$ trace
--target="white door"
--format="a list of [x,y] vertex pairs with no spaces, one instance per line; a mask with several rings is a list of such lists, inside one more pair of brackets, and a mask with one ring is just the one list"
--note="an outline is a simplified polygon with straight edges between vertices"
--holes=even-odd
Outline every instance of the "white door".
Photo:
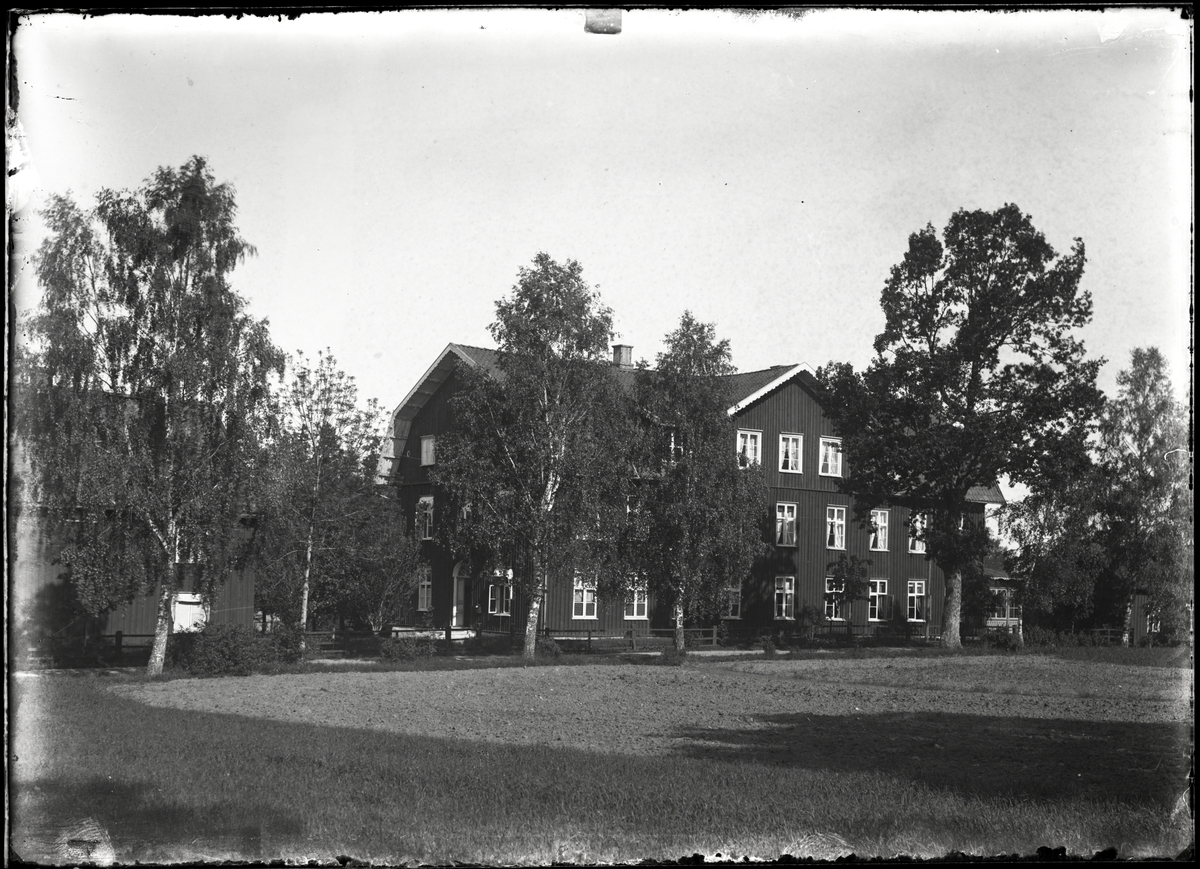
[[455,589],[452,622],[453,627],[460,628],[465,626],[465,589],[466,581],[465,577],[459,576],[455,576]]

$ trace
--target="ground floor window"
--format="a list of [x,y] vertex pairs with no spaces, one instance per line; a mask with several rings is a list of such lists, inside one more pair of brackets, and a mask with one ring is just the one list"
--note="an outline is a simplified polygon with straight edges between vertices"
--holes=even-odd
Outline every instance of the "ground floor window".
[[908,585],[907,608],[907,619],[911,622],[927,622],[926,580],[909,580]]
[[869,584],[868,614],[871,621],[887,621],[891,619],[891,600],[888,594],[888,581],[884,579],[870,579]]
[[507,616],[511,615],[511,610],[513,593],[511,584],[505,583],[494,583],[489,585],[489,597],[488,612],[492,615]]
[[722,617],[729,619],[740,619],[742,602],[741,599],[741,587],[731,587],[724,588],[722,603]]
[[1015,603],[1015,595],[1012,589],[1006,588],[992,588],[991,604],[987,618],[1003,620],[1015,620],[1020,618],[1019,606]]
[[844,591],[844,582],[839,583],[833,577],[825,577],[824,613],[827,620],[844,620],[843,607],[843,602],[840,596]]
[[432,609],[432,581],[430,568],[424,565],[420,570],[418,586],[418,603],[417,607],[418,611],[428,611]]
[[780,576],[775,578],[775,596],[774,619],[794,619],[794,577],[788,576]]
[[579,619],[596,619],[596,589],[595,584],[577,576],[574,583],[573,606],[572,618]]
[[648,593],[645,585],[635,585],[630,587],[625,607],[625,620],[644,619],[648,618]]

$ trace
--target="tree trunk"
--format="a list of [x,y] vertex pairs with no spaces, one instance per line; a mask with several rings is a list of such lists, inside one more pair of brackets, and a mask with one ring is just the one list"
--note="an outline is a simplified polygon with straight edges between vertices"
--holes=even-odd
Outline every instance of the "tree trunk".
[[162,675],[165,659],[165,653],[172,620],[171,605],[173,594],[173,582],[164,582],[160,597],[154,638],[151,653],[146,672],[148,676],[156,677]]
[[313,529],[310,524],[306,552],[305,565],[301,593],[300,612],[299,625],[300,623],[299,649],[302,654],[305,650],[305,633],[307,629],[309,589],[313,543]]
[[961,649],[962,645],[960,631],[962,600],[962,568],[956,567],[947,574],[947,592],[943,614],[942,647],[949,649]]
[[530,599],[528,606],[523,651],[522,655],[525,660],[533,660],[536,656],[537,633],[539,624],[539,615],[544,593],[544,582],[539,582]]
[[681,652],[685,651],[686,641],[684,630],[684,609],[682,601],[677,601],[674,606],[674,643],[676,650]]

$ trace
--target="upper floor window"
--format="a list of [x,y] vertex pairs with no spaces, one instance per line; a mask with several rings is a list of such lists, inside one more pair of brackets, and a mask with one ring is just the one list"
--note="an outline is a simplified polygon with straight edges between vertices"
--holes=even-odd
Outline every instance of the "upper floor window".
[[838,477],[842,477],[842,453],[841,440],[833,438],[820,438],[820,466],[819,471],[820,475]]
[[872,510],[870,529],[871,533],[870,542],[870,549],[874,551],[888,551],[888,525],[889,515],[887,510]]
[[909,541],[909,553],[926,553],[926,543],[924,537],[926,526],[926,519],[923,513],[913,513],[911,519],[911,525]]
[[432,540],[434,524],[434,500],[432,496],[423,496],[418,501],[416,511],[416,529],[418,540]]
[[435,445],[436,437],[431,435],[421,437],[421,466],[429,466],[435,464]]
[[761,431],[739,430],[737,434],[737,444],[739,460],[742,466],[760,463]]
[[775,582],[775,596],[774,619],[794,619],[794,577],[788,576],[777,576]]
[[827,511],[827,549],[845,550],[846,507],[828,506]]
[[733,619],[741,619],[741,586],[731,586],[725,588],[722,600],[722,618]]
[[428,611],[432,609],[432,584],[431,571],[428,566],[420,566],[419,571],[418,596],[418,602],[417,607],[418,611]]
[[778,503],[776,507],[776,545],[789,547],[796,546],[796,515],[797,505],[788,503]]
[[779,470],[783,472],[802,473],[802,447],[803,439],[802,435],[792,434],[784,434],[780,436],[779,453]]
[[572,619],[596,619],[596,587],[594,582],[590,582],[577,575],[574,581]]

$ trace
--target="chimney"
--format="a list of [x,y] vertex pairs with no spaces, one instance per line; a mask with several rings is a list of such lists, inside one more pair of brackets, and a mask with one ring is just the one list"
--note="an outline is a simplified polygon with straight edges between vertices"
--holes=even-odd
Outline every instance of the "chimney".
[[634,367],[632,361],[632,345],[617,344],[613,346],[613,365],[620,368],[626,369],[630,369]]

